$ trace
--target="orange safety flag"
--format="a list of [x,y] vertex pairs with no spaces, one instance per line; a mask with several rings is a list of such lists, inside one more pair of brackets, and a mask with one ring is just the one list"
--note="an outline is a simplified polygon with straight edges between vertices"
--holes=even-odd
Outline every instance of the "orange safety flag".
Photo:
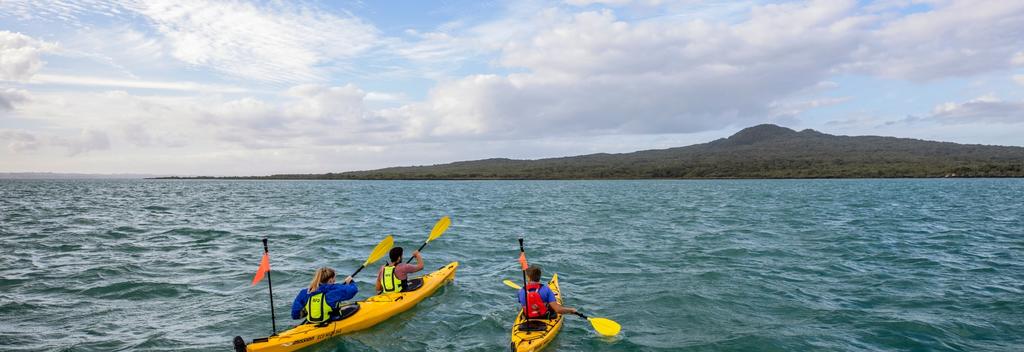
[[522,267],[522,270],[526,270],[528,267],[527,261],[525,256],[525,252],[521,252],[519,259],[519,261]]
[[253,279],[252,285],[258,284],[257,283],[262,280],[266,273],[270,271],[269,254],[264,252],[261,262],[257,271]]

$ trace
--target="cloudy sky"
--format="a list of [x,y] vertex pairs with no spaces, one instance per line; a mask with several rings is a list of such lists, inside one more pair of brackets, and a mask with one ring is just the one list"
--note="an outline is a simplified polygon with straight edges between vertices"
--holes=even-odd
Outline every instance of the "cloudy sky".
[[55,172],[247,175],[330,172],[497,157],[534,158],[672,147],[710,141],[762,122],[843,135],[883,135],[969,143],[1024,146],[1024,1],[931,0],[770,2],[754,1],[570,0],[562,2],[405,1],[300,2],[182,1],[76,1],[0,0],[0,172],[44,171]]

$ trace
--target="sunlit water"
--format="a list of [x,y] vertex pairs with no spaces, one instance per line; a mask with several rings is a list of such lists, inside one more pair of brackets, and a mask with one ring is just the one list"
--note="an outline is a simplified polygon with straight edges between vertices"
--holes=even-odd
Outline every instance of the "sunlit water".
[[[1024,179],[933,180],[593,181],[364,182],[360,181],[0,181],[0,351],[66,350],[75,351],[230,350],[232,336],[261,337],[271,332],[267,284],[249,285],[262,253],[261,237],[269,237],[278,330],[294,325],[287,315],[295,293],[307,284],[315,267],[331,266],[343,274],[355,270],[382,236],[394,233],[398,246],[418,247],[440,215],[451,215],[452,227],[424,251],[430,270],[453,260],[462,262],[455,281],[413,309],[371,329],[328,341],[312,351],[505,350],[516,308],[511,290],[500,283],[504,279],[520,280],[517,237],[524,236],[530,261],[560,275],[566,304],[591,315],[612,318],[624,327],[621,335],[611,340],[597,336],[585,321],[570,316],[550,351],[1024,351]],[[374,269],[359,275],[360,299],[371,294]]]

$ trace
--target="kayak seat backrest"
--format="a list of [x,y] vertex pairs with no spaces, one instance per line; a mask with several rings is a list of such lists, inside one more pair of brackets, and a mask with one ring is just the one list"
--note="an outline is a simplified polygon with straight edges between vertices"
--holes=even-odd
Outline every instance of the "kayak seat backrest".
[[402,291],[403,292],[411,292],[416,290],[422,287],[424,282],[423,278],[421,277],[419,278],[415,278],[404,281],[404,285]]
[[347,318],[355,314],[360,309],[360,305],[357,303],[350,303],[345,305],[340,306],[331,313],[331,319],[317,324],[316,327],[324,327],[328,325],[332,322],[342,320]]
[[353,315],[360,310],[360,306],[358,303],[351,303],[338,307],[339,316],[336,320],[342,320],[347,318]]
[[548,331],[549,327],[547,322],[543,320],[530,320],[520,324],[519,330],[522,331],[534,332],[539,331]]

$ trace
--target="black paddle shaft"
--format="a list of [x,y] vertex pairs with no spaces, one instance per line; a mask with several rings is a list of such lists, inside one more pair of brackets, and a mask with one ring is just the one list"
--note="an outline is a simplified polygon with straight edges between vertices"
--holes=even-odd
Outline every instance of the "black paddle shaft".
[[[417,251],[417,252],[421,252],[428,242],[424,242],[419,248]],[[414,256],[410,254],[410,256],[408,260],[406,262],[407,264],[412,262],[411,261],[414,259]]]
[[362,265],[350,276],[354,278],[364,267],[365,269],[365,265]]
[[[522,271],[524,283],[523,287],[524,293],[524,303],[527,303],[525,302],[526,296],[526,291],[525,291],[528,283],[526,275],[526,271],[524,267]],[[518,239],[520,247],[521,255],[525,255],[524,245],[524,241],[522,237]],[[526,309],[524,309],[523,314],[527,321],[530,320],[528,315],[526,311]]]

